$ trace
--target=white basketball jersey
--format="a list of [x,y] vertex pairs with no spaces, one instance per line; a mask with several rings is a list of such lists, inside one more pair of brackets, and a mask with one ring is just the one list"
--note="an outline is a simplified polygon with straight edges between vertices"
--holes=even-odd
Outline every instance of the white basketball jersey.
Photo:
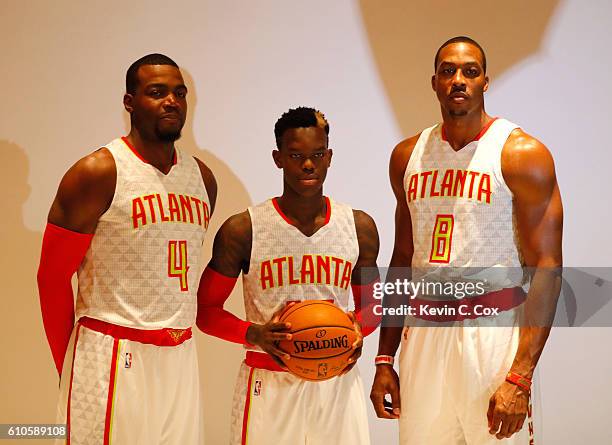
[[175,162],[167,176],[144,161],[124,138],[115,140],[106,146],[113,156],[117,172],[116,188],[111,205],[99,220],[93,239],[78,272],[79,288],[76,309],[77,319],[85,316],[124,326],[145,329],[172,328],[188,328],[195,322],[197,307],[197,291],[201,272],[200,253],[210,214],[210,201],[196,160],[176,149]]
[[274,313],[289,301],[314,300],[331,300],[344,310],[348,310],[349,287],[353,268],[359,256],[359,250],[353,212],[350,207],[327,198],[327,213],[326,224],[310,237],[305,235],[289,222],[273,199],[248,209],[252,226],[252,244],[248,275],[243,273],[243,286],[246,317],[248,321],[260,324],[265,323],[271,319]]
[[[415,273],[426,269],[428,273],[447,266],[458,268],[492,268],[496,267],[521,268],[521,259],[515,233],[513,213],[513,196],[503,177],[501,169],[501,154],[503,147],[511,132],[518,126],[504,119],[496,119],[473,141],[458,151],[454,150],[443,136],[442,125],[438,124],[423,131],[414,148],[404,175],[404,188],[412,219],[414,252],[412,262]],[[494,277],[490,290],[521,285],[523,275],[516,269],[488,269],[488,277]]]

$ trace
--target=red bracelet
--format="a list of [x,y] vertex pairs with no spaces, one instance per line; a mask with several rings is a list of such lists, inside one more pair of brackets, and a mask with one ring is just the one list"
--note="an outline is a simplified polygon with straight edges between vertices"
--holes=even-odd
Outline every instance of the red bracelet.
[[379,355],[375,357],[375,365],[386,364],[393,365],[394,363],[394,357],[389,355]]
[[506,377],[506,381],[507,381],[516,385],[525,391],[530,392],[532,381],[529,379],[519,374],[509,371]]

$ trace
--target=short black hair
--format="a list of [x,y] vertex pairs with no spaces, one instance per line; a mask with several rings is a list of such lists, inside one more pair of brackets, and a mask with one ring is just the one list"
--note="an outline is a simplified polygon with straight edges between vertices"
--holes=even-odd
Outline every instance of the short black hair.
[[274,128],[276,143],[277,148],[281,148],[283,134],[289,129],[299,128],[318,127],[323,128],[328,138],[329,132],[329,124],[322,112],[313,108],[307,107],[298,107],[294,109],[290,109],[281,116],[277,121]]
[[177,64],[169,57],[158,53],[152,53],[144,56],[132,63],[128,69],[126,75],[126,92],[129,94],[135,94],[138,84],[138,78],[137,74],[140,67],[146,65],[170,65],[179,68]]
[[434,63],[434,72],[436,72],[438,63],[439,56],[442,49],[451,44],[458,43],[466,43],[471,44],[477,47],[480,51],[482,55],[482,60],[483,70],[486,75],[486,65],[487,67],[485,51],[478,42],[469,37],[465,36],[457,36],[448,40],[441,45],[438,49],[435,56]]

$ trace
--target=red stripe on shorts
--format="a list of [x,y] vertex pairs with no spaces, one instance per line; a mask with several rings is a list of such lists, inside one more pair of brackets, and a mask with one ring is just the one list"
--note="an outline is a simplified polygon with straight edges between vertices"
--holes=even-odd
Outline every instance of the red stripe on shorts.
[[114,395],[114,391],[116,375],[118,348],[119,340],[114,338],[111,363],[108,393],[106,415],[105,420],[104,439],[103,444],[106,445],[110,444],[110,435],[112,411]]
[[68,396],[67,411],[67,423],[66,427],[67,431],[67,437],[66,444],[70,445],[70,412],[72,387],[74,371],[74,366],[76,355],[76,350],[79,334],[80,329],[80,325],[77,324],[76,329],[75,338],[73,348],[73,353],[71,365],[70,379]]
[[252,379],[254,370],[255,369],[251,368],[249,374],[248,382],[247,387],[247,392],[245,404],[243,417],[242,436],[241,445],[247,445],[247,433],[249,412],[251,395],[251,391]]

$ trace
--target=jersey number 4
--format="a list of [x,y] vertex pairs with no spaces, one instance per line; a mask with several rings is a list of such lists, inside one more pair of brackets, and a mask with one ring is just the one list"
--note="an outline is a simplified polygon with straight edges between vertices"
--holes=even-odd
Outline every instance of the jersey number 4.
[[187,240],[181,240],[179,241],[169,241],[168,268],[168,276],[171,277],[180,279],[180,287],[181,291],[188,291],[188,285],[187,274],[189,267],[187,264]]
[[454,220],[453,215],[443,215],[441,214],[436,217],[432,238],[432,245],[429,263],[449,263],[450,259],[452,240],[452,236],[454,225]]

